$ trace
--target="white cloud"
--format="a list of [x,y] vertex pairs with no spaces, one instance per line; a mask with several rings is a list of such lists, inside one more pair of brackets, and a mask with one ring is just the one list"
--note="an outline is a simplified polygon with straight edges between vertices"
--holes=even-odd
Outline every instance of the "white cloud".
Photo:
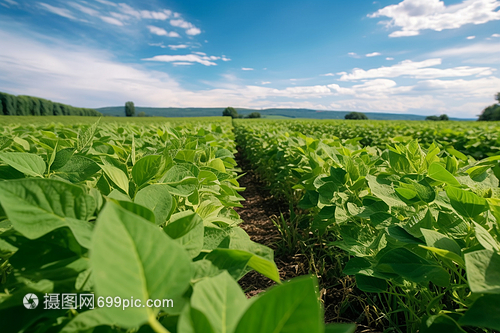
[[261,84],[264,85],[271,84],[271,82],[269,81],[262,81]]
[[213,66],[217,65],[213,60],[219,59],[219,57],[211,56],[203,56],[195,54],[190,54],[186,55],[161,55],[155,56],[151,58],[141,59],[145,61],[169,62],[186,62],[199,63],[206,66]]
[[44,3],[39,2],[39,5],[44,9],[54,14],[70,19],[76,20],[76,19],[68,9],[61,8],[59,7],[55,7],[51,5]]
[[372,53],[367,54],[364,56],[368,57],[372,57],[379,56],[382,54],[378,52],[374,52]]
[[168,32],[164,29],[158,27],[152,26],[147,26],[147,27],[151,33],[159,36],[174,37],[180,37],[180,35],[176,32],[173,31],[169,32]]
[[443,1],[437,0],[405,0],[397,4],[387,6],[367,16],[372,18],[383,17],[387,17],[391,20],[380,22],[388,28],[396,27],[400,29],[393,32],[388,36],[393,37],[398,37],[419,35],[421,30],[428,30],[441,31],[447,29],[455,29],[467,24],[481,24],[495,20],[500,20],[500,11],[495,10],[500,6],[500,2],[493,0],[466,0],[460,3],[446,6]]
[[99,16],[99,12],[98,11],[93,9],[79,4],[74,2],[68,2],[69,5],[77,9],[82,12],[92,16]]
[[184,29],[186,30],[186,34],[191,35],[197,35],[201,33],[201,30],[193,25],[193,24],[182,19],[176,19],[170,21],[170,24],[175,27],[179,27]]
[[169,48],[173,50],[182,49],[188,48],[189,46],[185,44],[180,44],[176,45],[168,45]]
[[499,38],[500,36],[500,34],[492,34],[492,36],[490,37]]
[[222,55],[221,60],[226,61],[224,62],[228,61],[230,61],[232,60],[224,55]]
[[242,69],[241,67],[241,70],[246,71],[252,71],[255,69],[251,68],[247,68],[243,67]]
[[466,39],[471,40],[476,38],[476,36],[470,36],[466,37]]
[[470,80],[459,79],[455,80],[440,80],[436,79],[432,80],[426,80],[418,82],[414,89],[417,91],[423,91],[432,92],[444,96],[463,99],[472,98],[492,98],[494,94],[498,92],[498,87],[500,87],[500,78],[491,76],[482,78]]
[[119,26],[123,26],[124,24],[120,21],[118,19],[111,17],[103,16],[99,17],[105,22],[111,24]]
[[174,66],[183,65],[181,66],[188,65],[192,65],[195,63],[191,62],[174,62],[172,63]]
[[103,0],[94,0],[102,4],[104,4],[110,6],[116,7],[118,5],[114,3],[109,1]]
[[469,76],[473,75],[480,76],[491,75],[495,69],[488,67],[477,67],[463,66],[445,69],[429,68],[441,64],[441,59],[430,59],[418,62],[414,62],[410,60],[406,60],[389,67],[382,67],[366,70],[355,68],[350,74],[344,73],[339,80],[344,81],[387,77],[385,78],[391,78],[405,76],[421,79],[427,79],[443,77],[452,77]]
[[9,4],[14,6],[18,6],[19,5],[16,1],[12,0],[4,0],[5,2]]
[[331,73],[328,73],[324,74],[319,75],[321,76],[335,76],[335,74]]
[[390,61],[395,59],[391,57],[386,57],[386,60]]
[[465,57],[476,56],[493,55],[497,58],[498,53],[500,49],[500,43],[496,42],[487,42],[485,43],[476,43],[471,45],[460,47],[449,48],[436,51],[429,54],[429,56],[434,57]]
[[350,52],[347,54],[351,57],[356,58],[360,58],[360,56],[354,52]]

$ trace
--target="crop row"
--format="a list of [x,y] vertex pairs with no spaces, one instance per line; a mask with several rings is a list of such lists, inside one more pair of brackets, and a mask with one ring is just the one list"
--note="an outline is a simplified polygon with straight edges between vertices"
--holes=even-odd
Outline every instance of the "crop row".
[[[242,222],[235,210],[243,199],[238,192],[242,190],[237,181],[234,134],[230,123],[225,120],[212,123],[200,122],[143,125],[110,123],[86,125],[0,125],[0,288],[0,321],[3,332],[117,332],[134,331],[149,332],[239,332],[353,332],[353,325],[324,326],[316,279],[308,276],[281,283],[273,257],[273,250],[252,241],[238,225]],[[278,285],[254,299],[248,300],[236,281],[252,269],[275,281]],[[74,303],[67,309],[58,302],[63,295],[95,295],[93,306]],[[153,307],[123,307],[125,300],[171,300]],[[40,303],[34,302],[34,293]]]
[[435,142],[439,143],[443,148],[453,148],[467,155],[480,159],[500,153],[500,127],[498,123],[484,122],[439,122],[417,121],[381,121],[309,120],[293,120],[289,121],[277,120],[272,121],[268,120],[267,124],[270,128],[277,127],[290,132],[299,132],[312,138],[329,138],[336,137],[342,140],[353,140],[364,146],[377,147],[384,150],[387,145],[392,145],[396,143],[407,143],[412,140],[417,140],[426,147]]
[[[422,146],[415,140],[397,144],[398,138],[385,137],[382,141],[382,128],[377,128],[378,134],[370,133],[373,124],[359,127],[343,124],[340,128],[320,122],[299,121],[283,123],[263,121],[242,122],[238,120],[235,124],[236,139],[258,174],[269,183],[274,194],[290,202],[296,212],[301,212],[300,223],[290,221],[280,227],[284,236],[301,241],[314,251],[320,251],[336,249],[345,255],[340,261],[344,273],[355,276],[357,287],[368,294],[370,303],[391,330],[413,332],[433,332],[439,330],[449,332],[500,330],[500,219],[499,156],[491,156],[479,161],[454,149],[444,149],[440,144],[430,143]],[[361,145],[356,136],[387,143],[394,142],[385,148]],[[348,131],[347,140],[329,135],[332,131],[336,133]],[[449,130],[433,128],[441,133]],[[314,132],[311,137],[303,132]]]

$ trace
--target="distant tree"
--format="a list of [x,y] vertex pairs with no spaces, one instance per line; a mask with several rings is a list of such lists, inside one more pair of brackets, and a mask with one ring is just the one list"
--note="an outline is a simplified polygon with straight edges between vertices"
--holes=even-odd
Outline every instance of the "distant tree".
[[364,113],[356,112],[350,112],[350,113],[345,115],[345,119],[356,120],[367,120],[368,118]]
[[233,118],[238,118],[238,112],[232,107],[228,107],[223,111],[222,115],[225,116],[229,116]]
[[479,116],[478,121],[496,121],[500,120],[500,105],[498,104],[493,104],[483,110],[481,115]]
[[0,115],[4,115],[3,108],[3,104],[1,100],[0,101]]
[[138,113],[138,117],[146,117],[146,113],[143,111],[142,111]]
[[17,105],[16,96],[5,93],[0,93],[0,100],[3,105],[3,113],[6,115],[16,115],[16,111]]
[[30,100],[30,111],[31,115],[38,116],[42,115],[41,114],[41,103],[40,99],[35,97],[31,97]]
[[261,118],[261,114],[258,112],[253,112],[249,114],[248,113],[247,118]]
[[42,116],[53,115],[53,104],[51,101],[43,99],[41,99],[40,102],[40,111]]
[[17,96],[16,111],[16,115],[20,115],[22,116],[29,115],[29,101],[27,97],[28,96]]
[[133,102],[131,101],[125,103],[125,113],[127,117],[131,117],[134,116],[135,112],[135,107]]
[[500,120],[500,92],[494,95],[496,102],[498,103],[489,106],[484,109],[478,119],[478,121],[496,121]]
[[448,121],[449,119],[449,117],[445,114],[443,114],[439,116],[432,115],[434,116],[428,116],[424,119],[426,120],[431,121]]
[[55,116],[59,116],[63,115],[61,107],[61,104],[59,103],[53,103],[53,115]]

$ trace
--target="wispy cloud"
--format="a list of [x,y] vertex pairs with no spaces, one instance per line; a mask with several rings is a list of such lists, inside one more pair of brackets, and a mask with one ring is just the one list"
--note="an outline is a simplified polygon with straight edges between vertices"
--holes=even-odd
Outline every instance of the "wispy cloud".
[[149,58],[141,59],[145,61],[168,62],[183,62],[198,63],[207,66],[214,66],[218,65],[213,61],[220,59],[220,57],[214,56],[210,56],[195,54],[189,54],[185,55],[160,55]]
[[391,33],[388,37],[395,37],[414,36],[419,35],[421,30],[428,30],[441,31],[447,29],[455,29],[467,24],[481,24],[495,20],[500,20],[500,11],[495,10],[500,6],[500,2],[493,0],[466,0],[460,3],[446,6],[443,1],[437,0],[405,0],[397,4],[387,6],[367,16],[372,18],[383,17],[387,17],[391,20],[379,22],[390,28],[396,27],[400,29]]
[[442,60],[438,58],[436,59],[430,59],[418,62],[414,62],[410,60],[406,60],[389,67],[382,67],[366,70],[355,68],[350,74],[344,73],[339,80],[344,81],[377,78],[391,78],[404,76],[421,79],[429,78],[450,77],[455,77],[470,76],[474,75],[479,76],[491,75],[495,69],[490,67],[477,67],[463,66],[444,69],[432,68],[433,67],[441,64]]
[[335,76],[335,74],[333,73],[328,73],[324,74],[319,75],[321,76]]
[[476,38],[476,36],[470,36],[466,37],[466,39],[471,40]]
[[176,19],[170,21],[170,24],[175,27],[179,27],[185,29],[187,35],[193,35],[191,36],[197,35],[201,33],[201,30],[193,25],[193,24],[182,19]]
[[124,24],[119,20],[115,18],[106,16],[100,16],[101,20],[107,23],[112,24],[118,26],[123,26]]
[[67,4],[76,9],[86,14],[93,16],[100,16],[100,15],[99,11],[96,10],[82,5],[74,2],[68,2]]
[[372,53],[367,54],[364,56],[368,57],[372,57],[379,56],[382,54],[378,52],[374,52]]
[[500,34],[495,34],[497,33],[491,35],[493,36],[490,37],[499,38],[500,38]]
[[176,45],[168,45],[169,48],[173,50],[184,49],[188,48],[189,46],[185,44],[180,44]]
[[4,2],[13,6],[17,6],[19,5],[16,1],[12,0],[4,0]]
[[252,71],[255,69],[251,68],[242,67],[241,70],[246,71]]
[[395,59],[391,57],[386,57],[386,60],[390,61]]
[[180,35],[176,32],[175,31],[167,32],[165,29],[153,26],[147,26],[147,27],[151,33],[159,36],[174,37],[180,37]]
[[351,57],[355,58],[359,58],[362,57],[357,54],[358,53],[353,52],[349,52],[348,55]]
[[38,3],[40,7],[52,13],[69,19],[76,20],[76,18],[68,9],[57,7],[44,3],[38,2],[40,3]]

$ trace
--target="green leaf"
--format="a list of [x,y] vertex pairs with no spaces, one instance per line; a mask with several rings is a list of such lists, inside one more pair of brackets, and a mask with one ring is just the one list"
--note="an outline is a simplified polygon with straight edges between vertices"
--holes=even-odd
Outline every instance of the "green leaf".
[[448,186],[446,189],[446,193],[450,200],[452,207],[460,214],[465,217],[472,218],[477,216],[486,210],[487,210],[486,201],[484,198],[480,197],[474,193],[456,188]]
[[381,279],[374,277],[358,274],[354,277],[356,277],[356,284],[359,289],[365,292],[382,293],[386,292],[387,290],[388,285],[386,281],[386,280]]
[[150,209],[154,212],[155,216],[156,223],[159,225],[163,224],[167,220],[169,219],[175,207],[172,197],[169,191],[170,187],[168,185],[160,184],[154,184],[146,187],[140,190],[135,197],[133,201],[144,206]]
[[51,170],[57,170],[63,167],[70,160],[73,155],[75,148],[67,148],[59,150],[56,154],[55,158],[51,166]]
[[101,118],[99,118],[96,122],[89,127],[83,134],[80,132],[78,133],[77,150],[80,152],[89,145],[92,141],[95,135],[97,128],[98,125]]
[[418,256],[412,252],[404,248],[396,248],[385,253],[380,259],[376,267],[376,270],[386,273],[394,273],[399,275],[408,280],[418,283],[431,281],[436,285],[444,287],[449,285],[449,275],[447,271],[439,265],[433,263]]
[[85,194],[81,187],[59,181],[47,179],[20,179],[0,182],[0,201],[8,217],[15,229],[30,239],[36,239],[55,229],[62,227],[69,227],[80,244],[85,247],[89,246],[92,229],[92,224],[88,223],[95,210],[95,202],[92,196]]
[[132,177],[134,181],[137,185],[139,187],[154,177],[160,168],[161,156],[157,155],[150,155],[142,158],[136,162],[132,169]]
[[169,236],[183,246],[192,258],[195,258],[201,251],[203,247],[204,237],[204,228],[203,221],[199,215],[191,211],[184,211],[173,215],[167,225],[163,229]]
[[[140,299],[143,305],[149,299],[172,299],[183,294],[188,287],[191,276],[191,260],[181,246],[171,239],[156,226],[112,202],[108,202],[98,217],[96,226],[92,239],[90,258],[96,294],[105,297],[120,297],[124,299]],[[130,307],[125,309],[114,307],[106,308],[107,316],[124,328],[133,328],[155,319],[158,309],[146,307]]]
[[468,253],[465,254],[465,258],[467,278],[471,290],[475,293],[489,293],[500,294],[500,255],[494,251],[488,250],[481,250]]
[[435,180],[440,181],[453,186],[461,186],[461,185],[451,173],[444,168],[441,164],[437,163],[433,163],[429,166],[428,171],[428,177],[429,177]]
[[206,259],[210,260],[213,264],[221,269],[226,269],[235,279],[239,279],[245,272],[247,266],[278,283],[281,283],[278,270],[274,262],[263,258],[247,251],[230,249],[215,249],[206,256]]
[[477,223],[473,221],[475,229],[476,237],[479,242],[485,249],[500,252],[500,245],[498,241],[494,238],[490,234],[487,230]]
[[500,330],[500,322],[499,318],[500,310],[500,294],[496,294],[492,295],[484,295],[477,299],[468,310],[464,315],[464,316],[460,318],[459,323],[464,326],[472,326],[477,327],[488,328],[494,330]]
[[237,282],[225,271],[217,276],[205,279],[195,285],[193,289],[193,293],[191,299],[191,307],[198,310],[204,314],[210,323],[215,333],[233,332],[241,317],[246,310],[250,302],[247,299]]
[[46,165],[44,161],[39,155],[22,152],[0,152],[0,160],[14,168],[19,171],[27,175],[35,177],[42,177],[46,169]]
[[143,206],[128,200],[120,201],[122,200],[114,200],[115,203],[119,205],[123,208],[153,223],[155,223],[155,216],[153,212],[149,209]]
[[427,246],[446,250],[450,251],[454,253],[460,257],[461,255],[461,249],[457,242],[452,239],[447,237],[447,236],[436,231],[422,228],[421,231],[426,242]]
[[74,318],[67,324],[63,328],[59,333],[67,333],[84,332],[95,327],[106,325],[108,326],[112,326],[116,323],[109,315],[105,308],[98,308],[81,313]]
[[388,206],[393,207],[405,207],[407,206],[397,195],[391,183],[381,177],[376,177],[372,175],[367,175],[366,178],[368,180],[368,184],[373,194],[377,197],[384,201]]
[[57,175],[74,183],[80,182],[88,179],[100,170],[99,165],[92,160],[86,157],[77,155],[73,155],[66,164],[57,170]]
[[129,181],[127,175],[120,169],[114,166],[107,164],[103,165],[99,165],[104,172],[111,180],[115,184],[126,193],[128,194],[129,188]]
[[356,329],[356,324],[338,323],[333,323],[325,325],[325,329],[324,332],[327,333],[354,333]]
[[466,333],[458,324],[455,320],[448,316],[444,314],[435,315],[426,317],[422,320],[421,326],[419,332],[424,333],[444,333],[442,332],[451,333]]
[[301,333],[305,332],[312,333],[323,333],[323,314],[317,296],[317,281],[311,276],[304,277],[299,277],[275,287],[259,295],[242,317],[236,328],[235,333],[253,333],[260,332],[265,333],[269,332],[280,333]]

